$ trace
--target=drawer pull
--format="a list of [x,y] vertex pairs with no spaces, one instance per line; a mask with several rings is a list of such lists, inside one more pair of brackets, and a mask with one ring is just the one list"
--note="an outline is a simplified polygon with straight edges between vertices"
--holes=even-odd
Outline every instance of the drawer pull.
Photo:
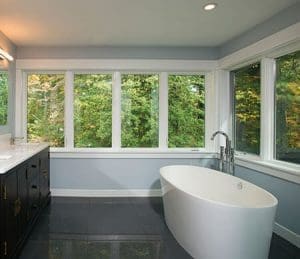
[[15,217],[18,216],[19,212],[20,214],[21,208],[21,201],[19,197],[16,201],[15,199],[14,206],[14,215]]
[[32,189],[37,189],[37,185],[32,185]]
[[37,168],[37,165],[33,164],[30,166],[33,168]]

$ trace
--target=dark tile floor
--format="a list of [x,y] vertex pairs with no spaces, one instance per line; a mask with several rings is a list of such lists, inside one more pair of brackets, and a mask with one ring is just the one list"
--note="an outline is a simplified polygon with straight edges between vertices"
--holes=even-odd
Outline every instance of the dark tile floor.
[[[83,258],[94,259],[154,259],[158,258],[163,259],[182,259],[191,258],[173,237],[165,224],[163,216],[163,207],[161,198],[52,198],[52,202],[42,213],[26,244],[20,255],[20,259],[48,259],[79,259]],[[269,259],[299,259],[296,248],[289,243],[274,234]]]

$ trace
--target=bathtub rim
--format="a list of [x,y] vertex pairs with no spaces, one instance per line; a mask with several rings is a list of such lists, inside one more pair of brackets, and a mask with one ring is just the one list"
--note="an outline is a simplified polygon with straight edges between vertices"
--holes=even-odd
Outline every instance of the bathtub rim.
[[[171,165],[165,166],[160,168],[160,177],[164,179],[169,184],[175,188],[183,192],[184,194],[192,196],[194,198],[203,200],[203,201],[215,204],[233,208],[240,209],[246,209],[253,210],[270,208],[277,207],[278,205],[278,200],[273,194],[259,186],[236,176],[233,176],[217,170],[201,166],[187,165],[181,164],[183,165]],[[233,177],[238,179],[246,183],[254,186],[264,192],[272,198],[274,202],[273,201],[270,205],[258,206],[244,206],[231,204],[206,198],[201,197],[203,196],[196,195],[193,193],[188,192],[179,187],[175,184],[171,183],[166,177],[164,177],[162,170],[164,170],[167,168],[173,168],[178,167],[182,167],[201,168],[206,169],[213,172],[214,173],[218,174],[223,175],[226,177]]]

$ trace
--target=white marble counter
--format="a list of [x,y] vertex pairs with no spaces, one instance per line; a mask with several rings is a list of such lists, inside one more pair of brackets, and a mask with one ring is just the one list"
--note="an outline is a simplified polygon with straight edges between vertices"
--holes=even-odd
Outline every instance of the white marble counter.
[[11,169],[38,153],[50,145],[47,143],[23,143],[21,144],[11,145],[5,144],[7,145],[1,145],[0,148],[0,174],[4,174]]

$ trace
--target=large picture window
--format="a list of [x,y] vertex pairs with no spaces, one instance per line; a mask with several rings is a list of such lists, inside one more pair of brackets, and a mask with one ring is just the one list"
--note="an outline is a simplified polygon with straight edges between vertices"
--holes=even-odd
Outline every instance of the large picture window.
[[74,147],[112,147],[112,74],[75,74],[74,79]]
[[128,147],[132,148],[143,147],[158,147],[159,139],[159,128],[158,124],[159,108],[159,76],[155,74],[123,74],[121,78],[121,108],[122,112],[121,119],[121,143],[122,147]]
[[260,64],[256,63],[239,69],[232,72],[233,80],[234,98],[234,117],[235,139],[235,146],[236,150],[248,153],[259,155],[260,153],[260,83]]
[[158,73],[144,72],[91,72],[85,71],[79,72],[74,71],[49,72],[27,72],[27,138],[29,142],[49,142],[51,147],[60,148],[64,147],[69,151],[76,149],[93,149],[110,148],[114,151],[141,148],[156,150],[170,148],[205,148],[205,76],[200,74],[170,73],[164,72]]
[[64,147],[64,94],[65,78],[64,74],[29,74],[27,78],[27,138],[29,142],[49,142],[52,147]]
[[182,148],[191,147],[204,147],[205,127],[205,91],[204,76],[198,75],[168,75],[168,98],[169,102],[168,121],[168,147],[173,148],[178,147]]
[[300,164],[300,51],[283,56],[276,59],[277,72],[276,76],[275,93],[275,106],[276,128],[275,157],[279,160]]

